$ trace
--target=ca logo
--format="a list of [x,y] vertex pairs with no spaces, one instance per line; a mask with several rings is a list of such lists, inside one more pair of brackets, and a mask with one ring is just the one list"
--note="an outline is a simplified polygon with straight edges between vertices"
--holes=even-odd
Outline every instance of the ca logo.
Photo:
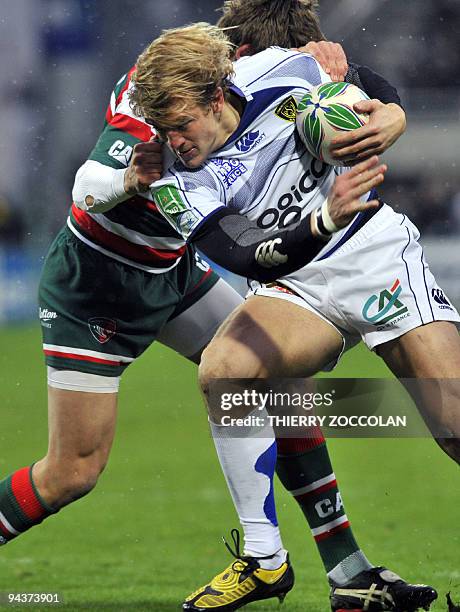
[[[390,290],[385,289],[381,291],[379,295],[372,295],[366,302],[362,310],[362,314],[365,320],[371,323],[381,325],[388,322],[409,310],[404,306],[403,302],[399,299],[402,289],[399,279],[397,279]],[[377,312],[372,313],[373,308],[378,301],[377,308]]]

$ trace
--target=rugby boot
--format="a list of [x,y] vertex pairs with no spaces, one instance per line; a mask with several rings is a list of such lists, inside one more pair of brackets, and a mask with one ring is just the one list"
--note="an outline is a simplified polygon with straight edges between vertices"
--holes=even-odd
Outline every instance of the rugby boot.
[[402,612],[414,612],[420,609],[429,610],[431,604],[437,597],[437,591],[428,585],[415,585],[407,583],[397,575],[384,567],[375,567],[371,569],[363,571],[343,586],[332,585],[330,596],[331,608],[333,612],[379,612],[383,611]]
[[219,612],[227,612],[236,610],[251,602],[276,597],[282,602],[294,584],[294,572],[288,556],[278,569],[270,570],[261,568],[259,563],[260,559],[267,559],[272,557],[251,557],[240,554],[239,543],[239,534],[237,530],[232,530],[232,535],[236,548],[235,553],[225,541],[227,548],[236,559],[225,570],[216,576],[207,584],[197,590],[187,597],[183,604],[183,610],[202,612],[212,611]]

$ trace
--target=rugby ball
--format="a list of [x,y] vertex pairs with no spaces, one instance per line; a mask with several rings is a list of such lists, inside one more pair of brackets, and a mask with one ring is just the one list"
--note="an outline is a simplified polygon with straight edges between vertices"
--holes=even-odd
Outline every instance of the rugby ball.
[[298,105],[296,119],[296,126],[302,140],[311,154],[316,158],[331,165],[347,165],[334,159],[330,156],[330,143],[340,132],[347,132],[361,127],[368,122],[370,116],[366,113],[358,113],[353,109],[353,105],[360,101],[369,99],[366,93],[353,84],[340,82],[331,82],[314,87],[304,96]]

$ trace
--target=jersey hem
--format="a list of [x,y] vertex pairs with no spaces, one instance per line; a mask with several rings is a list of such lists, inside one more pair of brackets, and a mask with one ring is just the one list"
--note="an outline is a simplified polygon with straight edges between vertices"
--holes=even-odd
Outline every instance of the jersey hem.
[[76,227],[73,224],[70,217],[67,218],[67,226],[70,230],[78,239],[91,248],[110,258],[125,264],[142,270],[152,274],[162,274],[170,271],[178,265],[182,258],[182,255],[176,259],[173,265],[165,268],[158,268],[146,266],[121,256],[111,251],[110,251],[88,239],[84,234],[80,233]]

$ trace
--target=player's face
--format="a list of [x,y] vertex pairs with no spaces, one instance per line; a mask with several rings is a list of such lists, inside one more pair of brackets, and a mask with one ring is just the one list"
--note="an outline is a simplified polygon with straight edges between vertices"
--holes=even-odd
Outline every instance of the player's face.
[[196,168],[202,165],[212,151],[216,150],[220,145],[220,129],[218,117],[212,107],[195,106],[184,114],[178,116],[173,129],[169,129],[165,133],[166,138],[169,145],[185,166],[192,168]]

